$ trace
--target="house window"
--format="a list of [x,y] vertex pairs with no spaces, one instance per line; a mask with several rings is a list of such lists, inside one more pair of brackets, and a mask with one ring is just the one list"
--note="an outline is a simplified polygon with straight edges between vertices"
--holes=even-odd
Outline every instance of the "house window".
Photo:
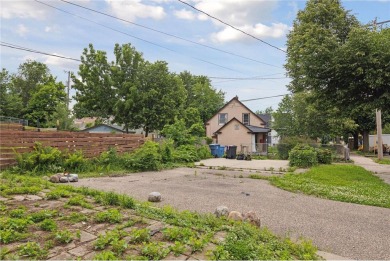
[[223,125],[227,123],[228,115],[227,113],[220,113],[219,116],[218,121],[219,125]]
[[250,114],[248,113],[243,113],[242,116],[243,114],[242,119],[242,123],[245,125],[250,125]]

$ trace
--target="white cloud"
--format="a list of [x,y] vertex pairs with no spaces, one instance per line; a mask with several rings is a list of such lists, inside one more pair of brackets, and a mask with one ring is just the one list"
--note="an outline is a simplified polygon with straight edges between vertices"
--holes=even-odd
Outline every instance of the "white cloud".
[[[254,24],[266,21],[271,18],[272,11],[276,8],[278,3],[277,1],[261,0],[239,0],[241,1],[233,0],[216,0],[212,1],[208,0],[202,0],[196,3],[195,7],[205,12],[222,20],[227,23],[231,24],[235,26],[243,26],[249,24]],[[198,15],[198,19],[203,20],[207,19],[207,16],[203,14]],[[217,25],[222,25],[219,21],[211,20]]]
[[187,11],[186,9],[182,9],[178,11],[176,10],[174,13],[177,18],[187,20],[194,20],[196,17],[194,13],[190,11]]
[[[273,23],[271,27],[260,23],[253,26],[249,25],[245,25],[238,28],[245,32],[246,32],[261,39],[272,38],[279,38],[285,36],[290,28],[286,24],[280,23]],[[226,42],[237,41],[246,39],[250,39],[246,35],[230,27],[225,27],[222,31],[212,34],[212,40],[215,42]]]
[[110,7],[113,13],[117,16],[123,19],[134,21],[138,18],[150,18],[158,20],[164,18],[166,14],[162,6],[148,5],[141,3],[141,0],[133,0],[129,1],[117,0],[106,0]]
[[16,33],[20,36],[22,37],[26,35],[29,31],[27,27],[22,24],[19,24],[16,29]]
[[46,18],[47,12],[45,8],[42,8],[38,7],[36,2],[32,1],[1,1],[1,6],[0,17],[4,19],[20,18],[24,19],[33,18],[33,19],[42,20]]
[[[79,62],[71,60],[69,60],[53,56],[44,56],[44,63],[50,65],[58,66],[64,68],[69,68],[76,69],[79,63]],[[52,54],[57,55],[67,57],[67,55],[57,54],[59,53],[54,53]]]
[[54,26],[45,26],[44,31],[47,33],[59,33],[60,31],[59,27],[56,25],[52,25]]

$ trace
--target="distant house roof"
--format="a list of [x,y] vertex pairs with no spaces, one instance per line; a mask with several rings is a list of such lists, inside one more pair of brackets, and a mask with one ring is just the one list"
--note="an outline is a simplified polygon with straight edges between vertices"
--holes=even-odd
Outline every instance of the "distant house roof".
[[269,128],[265,128],[254,126],[249,125],[245,125],[240,121],[234,117],[233,118],[216,131],[215,133],[221,133],[221,130],[225,127],[229,125],[232,121],[235,121],[247,129],[249,133],[267,133],[271,131]]
[[257,114],[257,116],[261,118],[266,124],[265,126],[268,127],[270,127],[270,123],[272,118],[272,115],[270,114]]
[[80,131],[85,132],[92,132],[101,130],[101,132],[107,132],[107,133],[112,131],[125,133],[126,132],[121,126],[117,125],[101,124],[99,124],[97,125]]
[[238,96],[235,96],[216,112],[210,119],[206,121],[206,123],[210,121],[212,118],[226,107],[234,100],[238,102],[239,103],[256,117],[258,118],[266,124],[266,123],[260,116],[256,114],[240,101],[239,102]]

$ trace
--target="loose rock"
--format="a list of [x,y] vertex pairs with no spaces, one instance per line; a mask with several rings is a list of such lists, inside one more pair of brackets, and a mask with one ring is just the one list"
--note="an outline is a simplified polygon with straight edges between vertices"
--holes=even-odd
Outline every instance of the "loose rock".
[[218,206],[215,211],[214,214],[217,216],[215,217],[228,216],[229,212],[229,211],[228,207],[224,206]]
[[160,202],[161,200],[161,194],[158,192],[151,192],[148,197],[148,201],[153,202]]
[[261,222],[260,217],[255,211],[250,211],[248,212],[244,215],[243,220],[248,222],[254,225],[259,227],[261,226]]
[[243,220],[243,216],[240,212],[236,211],[233,211],[229,212],[228,218],[234,220],[238,221],[242,221]]

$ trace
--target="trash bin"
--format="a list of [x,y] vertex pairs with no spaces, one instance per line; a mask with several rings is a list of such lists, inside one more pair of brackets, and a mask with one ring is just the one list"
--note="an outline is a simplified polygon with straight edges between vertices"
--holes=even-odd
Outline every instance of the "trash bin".
[[221,158],[224,156],[225,150],[225,146],[220,145],[218,149],[218,156],[216,157]]
[[234,159],[236,158],[236,154],[237,146],[233,145],[229,146],[227,146],[226,153],[226,158],[229,159]]
[[218,157],[219,152],[219,148],[221,146],[218,144],[209,144],[209,146],[212,156],[217,157]]

